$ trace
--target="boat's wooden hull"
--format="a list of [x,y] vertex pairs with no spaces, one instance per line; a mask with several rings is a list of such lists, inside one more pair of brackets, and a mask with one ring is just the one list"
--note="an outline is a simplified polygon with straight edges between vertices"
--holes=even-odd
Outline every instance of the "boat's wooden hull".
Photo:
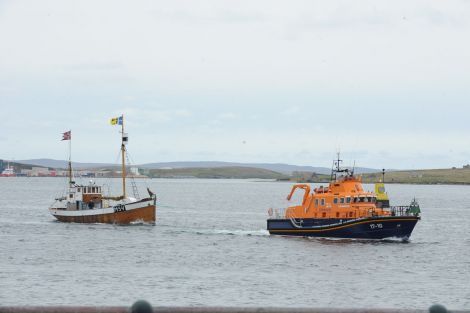
[[119,211],[114,207],[102,209],[85,210],[73,211],[69,211],[51,208],[50,210],[51,214],[61,222],[78,223],[98,223],[121,224],[128,224],[141,222],[144,223],[154,224],[156,220],[156,207],[154,201],[143,201],[136,203],[127,204],[119,207]]
[[267,228],[270,234],[290,236],[317,237],[344,238],[371,239],[398,238],[409,238],[417,222],[420,218],[416,216],[412,216],[388,217],[375,217],[352,220],[344,220],[326,225],[312,226],[315,221],[309,221],[314,219],[297,220],[287,219],[269,219],[267,222]]

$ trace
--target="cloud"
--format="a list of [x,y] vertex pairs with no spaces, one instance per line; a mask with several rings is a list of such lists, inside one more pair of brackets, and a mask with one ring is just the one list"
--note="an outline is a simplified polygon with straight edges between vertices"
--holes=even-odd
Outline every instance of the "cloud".
[[[215,0],[189,1],[178,0],[165,2],[138,0],[133,3],[85,0],[72,3],[54,0],[42,2],[0,1],[0,35],[3,47],[0,51],[0,93],[2,109],[10,116],[2,125],[2,136],[16,142],[28,142],[31,138],[42,143],[44,138],[51,138],[51,144],[36,145],[31,149],[23,144],[11,145],[12,154],[24,159],[56,152],[56,135],[71,126],[79,137],[96,139],[85,143],[94,151],[106,151],[109,128],[108,119],[124,112],[139,161],[152,161],[162,145],[169,150],[167,158],[220,157],[239,160],[285,162],[307,164],[318,162],[328,166],[338,146],[362,165],[401,168],[412,162],[418,164],[419,153],[437,155],[442,151],[452,151],[447,159],[430,158],[428,164],[464,163],[470,149],[465,146],[470,129],[468,121],[470,97],[470,43],[466,39],[470,30],[470,2],[459,1],[415,0],[404,1],[362,0],[360,4],[346,0],[240,1]],[[35,126],[35,133],[23,125]]]
[[79,64],[65,65],[64,68],[65,70],[76,71],[113,71],[125,69],[125,67],[123,63],[119,62],[104,62],[100,63],[83,63]]
[[218,115],[218,119],[225,120],[234,120],[239,118],[239,115],[232,112],[226,112]]

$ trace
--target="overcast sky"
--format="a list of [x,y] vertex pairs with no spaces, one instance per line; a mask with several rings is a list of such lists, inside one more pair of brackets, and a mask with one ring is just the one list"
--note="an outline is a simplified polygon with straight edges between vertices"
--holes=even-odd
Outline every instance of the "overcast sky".
[[62,132],[72,128],[73,160],[83,162],[115,162],[119,149],[119,128],[109,125],[109,119],[124,112],[131,157],[137,163],[169,161],[206,160],[249,162],[274,162],[328,167],[339,148],[348,164],[355,160],[357,166],[381,168],[435,168],[461,166],[470,162],[470,0],[344,1],[275,1],[271,0],[157,1],[42,1],[0,0],[0,158],[9,159],[50,158],[67,159],[67,143],[60,141]]

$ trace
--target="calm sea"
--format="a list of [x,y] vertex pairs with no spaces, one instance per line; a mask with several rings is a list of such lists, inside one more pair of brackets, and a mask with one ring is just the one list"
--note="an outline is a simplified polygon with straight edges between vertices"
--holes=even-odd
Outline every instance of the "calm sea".
[[[470,186],[431,186],[387,185],[392,204],[408,204],[414,196],[419,200],[423,213],[408,243],[392,240],[374,241],[312,239],[269,236],[265,228],[268,207],[284,207],[291,184],[251,180],[212,180],[180,179],[142,180],[137,182],[143,195],[145,183],[158,195],[157,226],[141,225],[125,226],[68,224],[56,222],[46,209],[64,189],[64,178],[0,178],[0,305],[129,305],[138,299],[146,299],[154,305],[262,306],[427,308],[436,301],[454,309],[470,309]],[[98,180],[103,183],[119,186],[118,180]]]

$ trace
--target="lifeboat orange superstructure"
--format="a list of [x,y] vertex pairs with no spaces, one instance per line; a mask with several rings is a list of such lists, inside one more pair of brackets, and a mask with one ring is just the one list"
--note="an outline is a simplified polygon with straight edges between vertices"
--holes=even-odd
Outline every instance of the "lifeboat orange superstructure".
[[328,187],[321,186],[314,189],[310,194],[310,186],[306,184],[295,184],[287,198],[289,201],[298,188],[304,190],[304,196],[300,205],[287,208],[285,214],[287,218],[314,218],[318,219],[345,218],[357,218],[375,216],[386,216],[390,215],[390,211],[377,207],[376,203],[377,199],[375,193],[364,191],[362,185],[361,176],[348,175],[331,182]]

